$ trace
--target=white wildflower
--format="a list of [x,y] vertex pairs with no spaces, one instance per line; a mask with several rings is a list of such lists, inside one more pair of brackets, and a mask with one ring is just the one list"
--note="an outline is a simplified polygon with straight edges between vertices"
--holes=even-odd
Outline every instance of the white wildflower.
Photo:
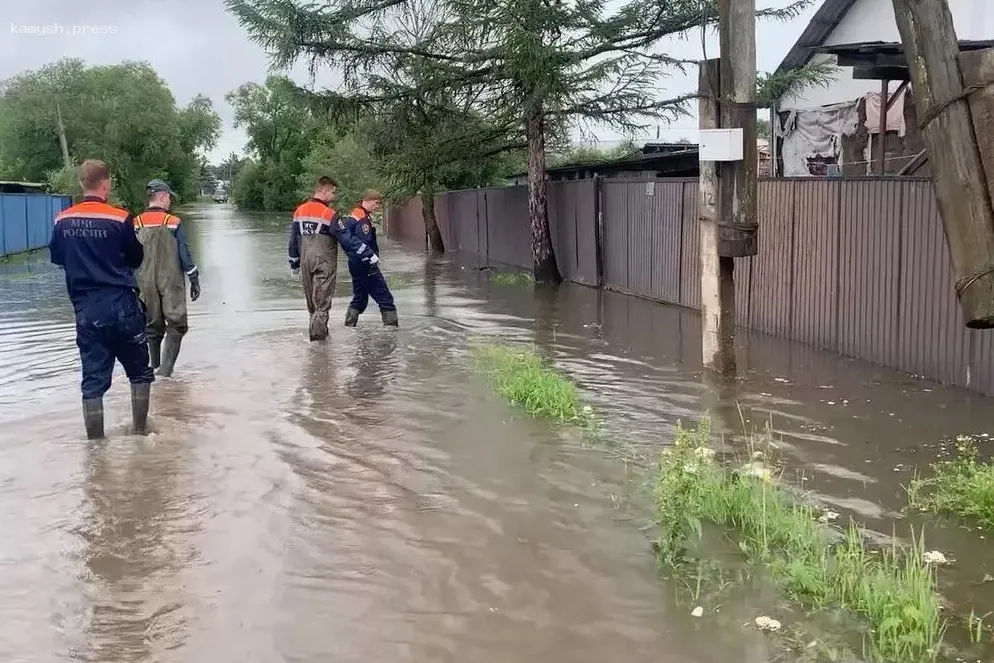
[[943,553],[938,551],[929,551],[924,553],[923,554],[923,562],[926,564],[939,566],[946,565],[950,563]]
[[691,615],[695,617],[700,617],[703,615],[704,611],[702,607],[698,606],[699,607],[696,607],[692,610]]
[[714,457],[715,451],[712,449],[705,447],[697,447],[694,452],[697,457],[701,459],[708,460]]
[[767,616],[760,616],[755,619],[755,623],[758,628],[765,631],[778,631],[782,626],[780,622]]

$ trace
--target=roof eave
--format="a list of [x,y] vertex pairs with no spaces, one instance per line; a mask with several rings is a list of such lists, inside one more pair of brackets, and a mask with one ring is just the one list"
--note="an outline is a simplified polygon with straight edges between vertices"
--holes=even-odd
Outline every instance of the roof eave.
[[807,64],[813,53],[812,49],[823,45],[825,41],[838,25],[857,0],[825,0],[798,39],[788,52],[776,70],[775,75],[782,74],[799,68]]

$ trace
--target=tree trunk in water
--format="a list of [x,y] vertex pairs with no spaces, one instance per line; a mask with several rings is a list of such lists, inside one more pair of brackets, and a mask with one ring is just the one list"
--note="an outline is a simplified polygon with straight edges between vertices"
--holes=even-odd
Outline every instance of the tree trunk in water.
[[528,148],[528,203],[534,276],[536,283],[560,283],[562,280],[552,246],[549,220],[548,216],[546,170],[544,134],[544,115],[541,109],[533,109],[526,119],[526,129]]
[[434,189],[422,191],[421,195],[422,205],[422,213],[428,240],[428,251],[429,255],[442,255],[445,251],[444,242],[439,228],[437,222],[437,218],[435,212],[435,204]]

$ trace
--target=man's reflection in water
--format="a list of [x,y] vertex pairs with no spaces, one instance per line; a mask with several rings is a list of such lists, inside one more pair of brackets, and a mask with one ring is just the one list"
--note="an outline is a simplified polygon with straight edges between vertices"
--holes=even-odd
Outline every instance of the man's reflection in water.
[[397,350],[399,345],[398,332],[375,330],[366,331],[360,328],[351,345],[350,352],[350,364],[354,372],[353,376],[346,382],[346,394],[352,403],[347,411],[349,418],[358,425],[371,425],[380,423],[389,418],[390,413],[385,410],[384,398],[387,385],[397,375],[398,361]]
[[[188,539],[196,529],[194,498],[176,485],[188,469],[187,433],[177,428],[168,417],[159,416],[156,439],[118,436],[91,444],[88,449],[82,521],[77,532],[84,541],[82,553],[89,622],[85,628],[87,642],[77,658],[102,662],[128,663],[155,659],[155,651],[179,646],[185,638],[181,598],[166,589],[182,586],[175,578],[195,555]],[[158,403],[185,411],[185,385],[175,383]]]

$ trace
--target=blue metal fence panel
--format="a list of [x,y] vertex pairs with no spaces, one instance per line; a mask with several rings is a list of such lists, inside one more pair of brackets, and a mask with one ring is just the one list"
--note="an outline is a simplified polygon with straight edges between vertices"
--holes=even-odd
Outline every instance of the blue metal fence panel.
[[1,194],[0,199],[0,223],[3,227],[4,247],[4,254],[9,255],[29,251],[27,225],[27,214],[26,195],[18,194]]
[[71,205],[71,198],[67,196],[42,194],[0,194],[0,257],[46,247],[50,239],[55,215]]

